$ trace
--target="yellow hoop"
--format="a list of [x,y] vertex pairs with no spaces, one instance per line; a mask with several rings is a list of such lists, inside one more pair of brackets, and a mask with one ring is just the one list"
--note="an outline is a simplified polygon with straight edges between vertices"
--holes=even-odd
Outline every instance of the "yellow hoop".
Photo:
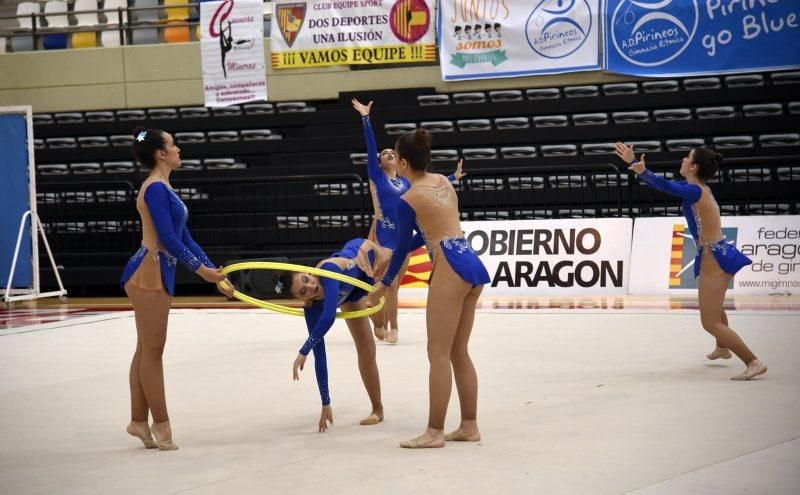
[[[251,269],[280,270],[307,273],[345,282],[368,292],[374,292],[374,287],[365,282],[343,274],[317,268],[278,262],[243,262],[224,267],[221,273],[226,275],[236,271]],[[304,311],[299,308],[293,308],[278,304],[271,303],[255,298],[234,290],[234,297],[255,306],[284,314],[296,316],[304,316]],[[336,317],[345,319],[369,316],[379,311],[383,308],[385,301],[382,296],[377,306],[362,310],[346,312],[338,311]]]

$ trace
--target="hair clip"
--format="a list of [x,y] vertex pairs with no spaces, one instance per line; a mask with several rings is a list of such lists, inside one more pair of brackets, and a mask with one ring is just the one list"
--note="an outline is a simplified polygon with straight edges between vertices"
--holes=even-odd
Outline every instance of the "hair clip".
[[277,294],[281,294],[282,292],[283,286],[282,282],[278,281],[275,286],[275,291]]
[[145,130],[146,131],[142,131],[137,135],[136,139],[139,143],[140,142],[144,141],[147,135],[147,131]]

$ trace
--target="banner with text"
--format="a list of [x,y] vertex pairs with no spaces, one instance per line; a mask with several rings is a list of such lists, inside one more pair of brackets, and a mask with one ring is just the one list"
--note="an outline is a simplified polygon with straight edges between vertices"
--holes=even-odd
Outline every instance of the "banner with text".
[[435,61],[435,33],[433,19],[435,0],[314,0],[303,2],[288,0],[273,0],[274,9],[271,30],[271,52],[272,67],[277,69],[335,65],[376,64]]
[[562,73],[600,69],[600,0],[538,0],[533,2],[524,0],[443,0],[440,4],[437,23],[438,27],[440,59],[443,80],[455,80],[512,77],[553,73]]
[[205,106],[210,107],[219,107],[267,99],[266,74],[264,51],[263,18],[263,5],[261,0],[225,0],[200,3],[201,49]]
[[605,31],[605,67],[608,71],[625,74],[647,76],[674,76],[767,70],[800,67],[800,0],[757,0],[739,1],[715,0],[607,0]]
[[[627,218],[619,219],[504,221],[461,222],[466,238],[487,269],[492,280],[484,289],[483,294],[522,295],[626,294],[627,288],[633,220]],[[412,292],[420,296],[424,293],[412,289],[427,289],[432,266],[424,246],[412,254],[411,261],[401,284],[405,294]]]
[[[800,216],[766,216],[732,217],[722,216],[722,230],[727,242],[735,246],[753,261],[752,265],[746,266],[737,273],[729,286],[729,294],[759,294],[798,293],[800,289]],[[683,217],[641,218],[635,220],[631,263],[630,294],[653,294],[696,293],[697,285],[693,270],[694,259],[697,251]]]

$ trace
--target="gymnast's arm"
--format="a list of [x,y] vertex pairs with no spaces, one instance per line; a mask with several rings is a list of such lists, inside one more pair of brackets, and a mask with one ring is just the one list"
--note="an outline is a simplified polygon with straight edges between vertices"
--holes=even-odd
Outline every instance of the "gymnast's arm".
[[377,184],[378,180],[385,175],[379,164],[377,146],[373,132],[369,115],[362,116],[362,122],[367,150],[367,166],[368,176],[370,180]]
[[203,264],[174,232],[170,211],[170,193],[164,183],[156,181],[148,186],[144,195],[144,199],[154,224],[159,240],[166,250],[191,271],[196,272]]
[[[330,405],[330,397],[328,381],[327,364],[325,345],[324,339],[321,339],[313,349],[315,372],[316,378],[323,407]],[[309,335],[318,322],[323,312],[323,304],[318,304],[304,308],[305,319],[309,333]]]
[[390,286],[393,282],[405,261],[406,258],[411,249],[413,238],[418,240],[414,242],[419,242],[417,237],[412,237],[416,216],[413,209],[403,198],[399,198],[397,206],[397,235],[398,243],[396,248],[393,253],[392,258],[387,272],[381,282],[386,286]]
[[641,155],[639,160],[637,161],[633,152],[632,146],[628,146],[621,142],[616,142],[616,155],[629,164],[628,170],[634,172],[639,175],[642,181],[652,188],[668,194],[689,200],[693,203],[698,201],[702,194],[702,189],[698,186],[677,181],[669,181],[647,169],[645,161],[645,154]]
[[377,146],[374,135],[369,114],[371,110],[372,102],[366,105],[362,104],[357,99],[352,99],[353,108],[362,116],[362,123],[365,141],[367,149],[367,165],[368,177],[374,184],[383,183],[380,179],[384,179],[385,175],[379,165],[378,160],[378,155]]
[[216,268],[214,264],[210,260],[202,249],[194,240],[191,236],[188,228],[184,226],[181,238],[182,241],[187,247],[201,262],[201,264],[209,268]]
[[[693,203],[697,202],[700,198],[702,194],[702,190],[699,186],[679,181],[670,181],[654,173],[648,169],[644,168],[643,172],[638,172],[640,179],[652,188],[668,194],[689,200]],[[638,165],[638,162],[634,162],[631,166]]]

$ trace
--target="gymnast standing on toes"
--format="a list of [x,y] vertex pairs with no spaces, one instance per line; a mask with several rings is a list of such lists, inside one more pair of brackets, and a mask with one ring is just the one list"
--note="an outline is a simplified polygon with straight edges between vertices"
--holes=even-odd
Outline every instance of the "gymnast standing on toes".
[[635,172],[650,187],[668,194],[682,198],[682,209],[692,236],[698,249],[694,264],[695,277],[699,276],[698,291],[701,322],[705,330],[716,338],[716,349],[706,356],[712,360],[720,358],[729,359],[732,351],[746,364],[746,368],[741,374],[734,376],[732,380],[747,380],[767,372],[767,367],[751,351],[736,332],[730,328],[723,306],[727,287],[734,274],[753,262],[732,245],[727,243],[721,229],[721,221],[719,208],[706,182],[717,174],[723,156],[706,148],[695,148],[683,160],[679,171],[686,181],[669,181],[647,169],[644,154],[637,162],[632,147],[616,142],[616,154],[630,165],[629,169]]
[[[137,343],[129,374],[131,398],[131,421],[127,428],[128,433],[140,439],[147,448],[158,448],[162,450],[175,450],[165,399],[162,356],[167,334],[168,317],[174,285],[177,261],[209,282],[218,283],[227,280],[209,260],[201,248],[193,240],[187,228],[188,210],[169,184],[170,173],[181,166],[180,151],[171,135],[161,130],[139,127],[134,131],[133,152],[138,162],[151,171],[141,187],[136,202],[142,225],[142,240],[140,249],[131,257],[124,270],[120,281],[134,308],[137,337]],[[148,411],[152,414],[154,441],[148,423]]]
[[[476,304],[484,285],[490,281],[489,274],[465,238],[460,224],[457,195],[452,185],[444,176],[427,172],[431,159],[431,135],[425,130],[419,129],[414,132],[401,136],[396,142],[397,172],[410,181],[410,188],[397,203],[397,220],[398,242],[386,274],[376,288],[376,297],[385,293],[394,281],[409,251],[412,231],[416,228],[424,237],[433,265],[427,300],[426,319],[428,344],[430,405],[427,431],[420,436],[399,445],[406,448],[427,448],[444,447],[445,440],[478,441],[480,437],[476,419],[477,411],[477,375],[468,352],[468,343],[472,329]],[[444,436],[444,423],[452,386],[454,372],[461,410],[461,422],[459,428],[449,435]]]
[[[409,188],[409,180],[397,175],[395,150],[388,148],[381,151],[379,156],[369,116],[373,101],[365,105],[353,98],[353,108],[361,115],[367,149],[367,169],[375,217],[368,239],[384,248],[394,250],[398,242],[396,224],[396,206],[399,199]],[[400,282],[407,268],[410,258],[409,254],[391,287],[387,290],[384,309],[372,315],[375,337],[395,345],[398,341],[398,294]],[[467,174],[462,172],[463,160],[459,160],[456,172],[447,177],[452,182],[458,181]],[[423,245],[422,237],[416,236],[408,253]]]
[[[366,291],[349,284],[331,278],[296,272],[282,272],[277,278],[275,289],[280,295],[304,300],[304,310],[309,336],[301,348],[293,366],[293,380],[299,380],[299,370],[303,369],[308,354],[313,350],[316,377],[322,402],[322,409],[319,421],[319,431],[324,432],[328,427],[327,422],[334,424],[328,385],[327,364],[324,337],[335,321],[337,306],[346,312],[366,310]],[[354,239],[345,244],[342,249],[320,263],[317,268],[343,274],[373,284],[373,277],[384,273],[390,257],[390,252],[365,239]],[[375,425],[384,420],[375,343],[367,317],[348,318],[346,322],[356,346],[359,370],[372,406],[372,412],[360,422],[361,425]]]

